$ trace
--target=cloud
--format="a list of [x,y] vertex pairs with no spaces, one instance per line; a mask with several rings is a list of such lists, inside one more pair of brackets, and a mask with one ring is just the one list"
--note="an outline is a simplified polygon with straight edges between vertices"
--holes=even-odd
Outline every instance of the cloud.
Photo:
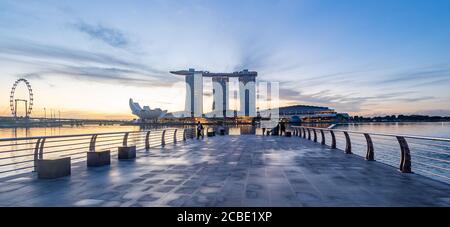
[[169,87],[173,85],[173,83],[178,82],[173,78],[167,78],[166,80],[162,80],[148,76],[143,75],[139,72],[133,70],[114,68],[91,67],[73,66],[64,66],[59,69],[52,69],[45,74],[50,75],[63,75],[80,79],[99,82],[105,82],[113,84],[117,84],[133,86],[138,87]]
[[91,81],[103,83],[108,83],[116,85],[118,84],[137,87],[169,87],[178,81],[175,78],[171,77],[165,80],[156,79],[150,76],[146,76],[137,71],[127,69],[94,67],[72,66],[59,64],[61,65],[55,65],[42,71],[31,73],[17,75],[17,77],[23,77],[29,79],[48,81],[48,78],[54,76],[63,76],[73,78],[80,80]]
[[119,30],[112,28],[107,27],[100,25],[93,25],[87,24],[83,22],[79,22],[79,23],[73,25],[79,31],[86,34],[93,39],[100,40],[113,47],[121,48],[126,46],[128,45],[128,41],[124,34]]
[[407,91],[393,92],[370,96],[358,96],[354,93],[344,94],[337,94],[328,89],[313,93],[307,94],[294,89],[286,88],[280,88],[280,99],[285,100],[289,105],[294,104],[310,104],[314,105],[327,106],[341,112],[358,112],[364,110],[364,106],[368,105],[371,103],[396,102],[416,102],[435,99],[437,97],[431,96],[422,96],[412,97],[417,92],[413,91]]
[[338,95],[334,94],[329,90],[323,90],[319,92],[310,94],[306,94],[293,89],[285,88],[280,88],[279,95],[280,93],[280,99],[285,101],[288,105],[303,104],[309,104],[314,105],[325,106],[336,109],[337,111],[348,112],[357,112],[362,110],[362,105],[366,99],[360,98],[351,98],[344,95]]
[[448,78],[433,80],[431,79],[427,81],[419,83],[417,83],[410,87],[415,87],[432,86],[448,86],[450,83],[450,77]]
[[298,97],[300,94],[301,93],[296,90],[285,88],[280,88],[279,93],[279,97],[289,99]]
[[9,61],[20,62],[30,65],[36,65],[37,61],[39,70],[26,75],[35,79],[43,79],[44,77],[57,74],[84,80],[112,83],[117,83],[134,86],[169,86],[179,81],[176,77],[172,76],[169,72],[153,68],[145,65],[115,57],[107,54],[74,49],[50,45],[45,45],[32,42],[22,41],[9,42],[2,40],[0,42],[0,57]]
[[24,57],[28,57],[35,58],[40,60],[55,61],[61,60],[66,61],[73,63],[89,63],[104,64],[117,65],[125,67],[146,68],[146,67],[136,64],[105,54],[75,49],[43,44],[21,40],[16,40],[11,42],[5,41],[0,42],[0,46],[1,54],[17,56],[19,60]]
[[415,112],[414,114],[428,115],[431,116],[450,116],[450,109],[431,109],[427,110],[423,110]]
[[16,76],[19,78],[23,78],[31,80],[32,79],[43,79],[42,75],[37,73],[28,73],[24,74],[20,74]]
[[436,81],[446,81],[450,80],[450,65],[433,65],[435,66],[430,66],[411,70],[402,72],[400,72],[389,75],[389,79],[379,80],[379,84],[408,83],[415,83],[421,85],[430,85],[435,84]]

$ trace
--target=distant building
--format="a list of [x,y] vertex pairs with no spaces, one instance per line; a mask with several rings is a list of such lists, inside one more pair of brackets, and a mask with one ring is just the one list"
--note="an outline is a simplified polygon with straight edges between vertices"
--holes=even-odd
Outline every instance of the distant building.
[[152,121],[156,121],[161,118],[165,117],[169,117],[172,115],[167,113],[167,110],[162,110],[159,108],[152,109],[151,110],[149,106],[144,106],[143,108],[138,104],[140,103],[135,102],[130,97],[129,104],[129,105],[133,115],[135,115],[140,118],[138,119],[143,122]]
[[[237,114],[237,116],[256,117],[256,82],[257,72],[245,69],[239,72],[225,73],[214,73],[206,71],[197,71],[192,68],[188,70],[171,71],[172,74],[183,76],[185,77],[186,86],[185,109],[185,115],[189,115],[192,117],[217,116],[226,117],[234,114],[234,110],[230,110],[229,105],[229,100],[230,96],[228,83],[230,78],[238,78],[239,84],[240,110]],[[208,77],[212,78],[213,86],[213,99],[212,112],[204,115],[203,110],[203,77]]]
[[337,122],[346,121],[349,117],[349,115],[345,113],[338,113],[333,109],[326,107],[313,106],[303,105],[293,105],[295,106],[279,107],[279,113],[280,117],[294,123],[303,122]]

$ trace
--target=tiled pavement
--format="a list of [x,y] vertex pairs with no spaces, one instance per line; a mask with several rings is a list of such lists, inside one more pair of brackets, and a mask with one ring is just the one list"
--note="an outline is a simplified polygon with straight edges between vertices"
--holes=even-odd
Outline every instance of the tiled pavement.
[[0,206],[202,206],[375,206],[450,206],[450,186],[415,174],[402,174],[395,168],[376,162],[369,162],[355,155],[347,155],[339,150],[331,150],[327,147],[296,137],[265,137],[249,135],[241,136],[220,136],[199,141],[196,140],[151,150],[150,152],[140,151],[136,161],[117,161],[115,156],[110,167],[88,169],[81,163],[73,165],[72,176],[55,180],[38,180],[32,175],[0,182]]

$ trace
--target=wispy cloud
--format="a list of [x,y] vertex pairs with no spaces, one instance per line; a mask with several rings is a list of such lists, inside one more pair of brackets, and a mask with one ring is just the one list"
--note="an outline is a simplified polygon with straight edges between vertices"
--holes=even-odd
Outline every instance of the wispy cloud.
[[32,65],[38,60],[40,70],[26,75],[35,79],[43,79],[48,76],[57,75],[67,76],[90,81],[95,81],[136,86],[140,87],[145,86],[169,86],[178,81],[177,79],[165,71],[153,68],[145,65],[115,57],[108,54],[87,51],[76,49],[72,49],[49,45],[45,45],[37,43],[24,41],[20,42],[20,46],[17,42],[10,43],[0,41],[0,58],[21,62]]
[[389,75],[389,78],[381,80],[379,80],[378,84],[388,84],[407,83],[411,84],[411,83],[415,84],[430,85],[429,83],[437,80],[439,81],[446,80],[450,80],[450,65],[434,65],[432,66],[413,69],[401,72],[393,73]]
[[288,104],[295,104],[304,103],[318,105],[328,106],[344,112],[358,112],[364,110],[364,106],[375,103],[392,102],[417,102],[435,99],[437,97],[431,96],[413,96],[418,92],[412,91],[407,91],[393,92],[370,96],[359,96],[353,93],[345,94],[337,94],[329,90],[323,90],[313,93],[304,93],[294,89],[284,88],[280,88],[280,97],[287,101]]
[[73,63],[86,63],[107,64],[111,64],[123,66],[128,67],[132,66],[141,68],[142,66],[105,54],[81,50],[79,49],[74,49],[44,44],[22,40],[8,41],[10,40],[2,40],[0,43],[0,54],[4,55],[8,55],[17,56],[19,59],[25,57],[36,58],[36,59],[52,61],[67,61]]
[[178,82],[173,78],[168,78],[165,80],[161,80],[150,76],[146,76],[137,71],[125,69],[115,68],[89,67],[75,66],[64,66],[57,69],[51,69],[44,74],[48,76],[55,75],[59,75],[66,76],[89,81],[93,81],[105,83],[126,85],[130,86],[139,87],[169,87],[173,85],[173,83]]
[[423,110],[415,112],[414,114],[420,114],[434,116],[450,116],[450,110],[446,109],[431,109],[429,110]]
[[16,76],[19,78],[32,79],[39,79],[37,80],[43,79],[42,75],[37,73],[28,73],[24,74],[20,74]]
[[86,34],[93,39],[99,40],[104,42],[110,45],[111,46],[121,48],[127,46],[128,42],[128,40],[122,31],[113,28],[102,26],[104,25],[93,25],[82,22],[80,22],[73,25],[79,31]]

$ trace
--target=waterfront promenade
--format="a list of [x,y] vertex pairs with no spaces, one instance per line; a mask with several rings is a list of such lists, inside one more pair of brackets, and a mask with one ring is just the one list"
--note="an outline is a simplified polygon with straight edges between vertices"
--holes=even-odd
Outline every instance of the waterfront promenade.
[[84,162],[72,165],[72,176],[53,180],[39,180],[30,174],[22,177],[0,180],[0,206],[185,206],[292,206],[296,207],[311,206],[450,206],[450,185],[415,174],[400,173],[398,169],[378,162],[366,161],[359,156],[346,154],[341,150],[334,149],[297,137],[289,137],[242,135],[243,136],[217,136],[200,141],[194,140],[167,145],[163,148],[152,148],[149,152],[139,151],[136,161],[117,161],[114,155],[111,166],[86,169]]

